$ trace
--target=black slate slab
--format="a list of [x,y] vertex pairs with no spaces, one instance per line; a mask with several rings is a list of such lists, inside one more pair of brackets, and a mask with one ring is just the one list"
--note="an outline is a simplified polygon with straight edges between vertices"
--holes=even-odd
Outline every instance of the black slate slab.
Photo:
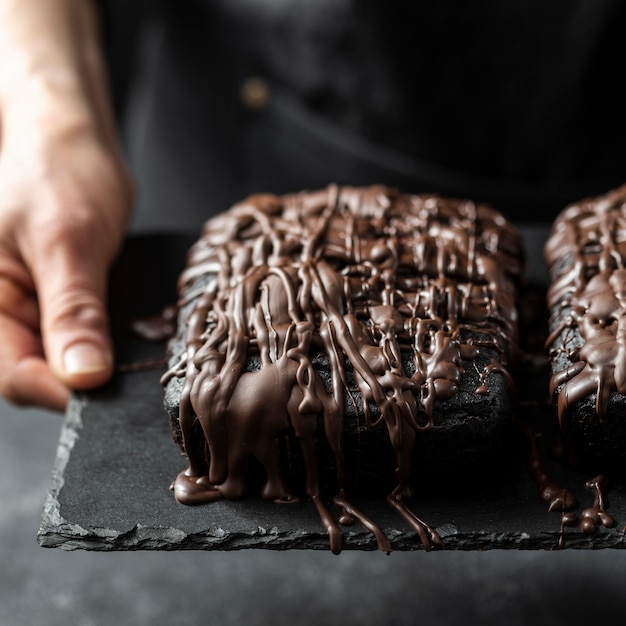
[[[177,505],[168,486],[186,462],[171,439],[169,424],[163,408],[163,394],[158,382],[162,369],[154,367],[140,371],[119,373],[110,384],[97,392],[77,395],[69,407],[59,445],[51,490],[47,499],[38,539],[41,546],[91,550],[274,549],[328,549],[328,538],[313,505],[307,501],[289,505],[274,505],[253,497],[237,502],[221,501],[198,507]],[[468,550],[503,549],[557,549],[560,541],[565,548],[622,548],[626,521],[626,489],[614,480],[608,491],[609,510],[618,523],[611,529],[600,528],[594,535],[586,535],[576,526],[561,529],[561,513],[549,513],[528,469],[529,447],[524,436],[513,428],[510,448],[492,472],[479,472],[456,483],[419,487],[409,507],[438,531],[447,549]],[[125,332],[124,325],[132,316],[153,314],[174,298],[176,278],[193,237],[168,235],[130,239],[112,277],[111,304],[119,364],[162,358],[164,346],[143,341]],[[543,307],[544,268],[539,254],[548,229],[524,228],[529,250],[529,288],[523,299],[523,333],[529,351],[516,377],[519,390],[518,415],[535,432],[549,474],[555,482],[574,493],[578,500],[577,514],[593,503],[593,493],[583,488],[592,473],[575,469],[554,459],[549,451],[556,435],[553,412],[547,401],[547,362],[540,347],[545,333],[544,317],[535,318],[535,312]],[[422,549],[418,537],[382,499],[354,501],[382,527],[395,550]],[[372,536],[356,525],[344,529],[344,549],[376,549]]]

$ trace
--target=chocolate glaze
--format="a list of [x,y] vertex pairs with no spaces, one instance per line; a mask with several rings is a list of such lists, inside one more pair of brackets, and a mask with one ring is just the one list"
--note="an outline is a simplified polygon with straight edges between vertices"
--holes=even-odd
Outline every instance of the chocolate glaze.
[[529,444],[529,463],[528,468],[538,489],[539,496],[548,506],[548,511],[552,513],[556,512],[560,513],[560,528],[558,544],[558,548],[562,550],[565,546],[564,533],[565,527],[575,525],[578,518],[574,510],[578,503],[574,495],[567,489],[558,483],[548,474],[537,436],[533,430],[522,420],[515,416],[514,422]]
[[596,394],[596,411],[598,419],[602,420],[613,392],[626,394],[626,186],[599,198],[586,200],[567,208],[557,219],[545,248],[546,261],[551,269],[552,282],[548,294],[548,305],[551,312],[551,332],[546,344],[550,349],[554,364],[561,357],[551,379],[551,394],[558,394],[557,402],[559,419],[562,426],[573,406],[591,394]]
[[606,510],[607,505],[605,492],[608,480],[605,475],[599,475],[585,482],[585,487],[594,492],[594,502],[592,506],[587,508],[582,511],[581,516],[582,520],[580,526],[582,531],[588,534],[592,534],[596,532],[598,524],[607,528],[615,526],[615,520]]
[[[201,238],[192,248],[178,287],[181,310],[192,303],[191,315],[181,321],[185,328],[185,352],[162,378],[165,385],[173,376],[184,379],[179,408],[179,424],[190,465],[173,484],[176,498],[187,505],[243,496],[246,491],[248,463],[254,457],[266,470],[262,496],[280,503],[296,501],[282,472],[278,438],[291,428],[299,440],[306,467],[306,492],[316,506],[335,553],[341,551],[342,531],[321,497],[315,439],[324,436],[334,454],[339,491],[333,503],[341,509],[340,524],[358,522],[373,532],[380,550],[392,549],[381,530],[348,500],[344,487],[343,419],[345,402],[356,403],[348,390],[347,375],[354,376],[366,428],[386,428],[395,453],[397,485],[387,500],[417,533],[426,549],[442,543],[435,530],[409,510],[403,500],[413,493],[409,478],[413,445],[420,432],[433,428],[433,403],[453,397],[463,374],[462,359],[472,360],[486,347],[499,355],[480,376],[479,394],[489,394],[488,373],[507,375],[506,365],[517,350],[516,282],[521,272],[521,241],[516,230],[491,208],[432,196],[411,196],[381,187],[361,189],[332,187],[322,191],[284,196],[254,195],[205,225]],[[332,376],[326,385],[314,365],[319,353],[329,360]],[[261,362],[258,371],[250,371],[246,364],[252,354]],[[197,442],[196,419],[202,425],[203,441]],[[374,419],[370,406],[377,405],[381,418]]]

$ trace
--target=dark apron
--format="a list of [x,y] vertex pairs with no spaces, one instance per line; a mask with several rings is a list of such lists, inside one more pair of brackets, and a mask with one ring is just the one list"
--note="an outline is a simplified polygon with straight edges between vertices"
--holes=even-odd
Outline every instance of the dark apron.
[[140,228],[196,228],[203,220],[246,195],[258,191],[284,192],[324,186],[331,182],[355,185],[382,183],[413,192],[433,192],[490,202],[516,221],[550,221],[566,203],[608,190],[626,180],[623,147],[626,143],[626,84],[619,70],[626,60],[626,39],[622,36],[626,6],[618,1],[530,0],[526,2],[350,2],[346,0],[190,0],[162,3],[146,29],[124,123],[128,156],[140,190],[136,226]]

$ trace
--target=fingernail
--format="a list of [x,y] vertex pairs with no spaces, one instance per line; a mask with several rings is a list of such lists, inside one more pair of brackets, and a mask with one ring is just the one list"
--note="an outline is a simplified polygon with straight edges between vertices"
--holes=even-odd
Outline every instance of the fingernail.
[[100,348],[90,343],[79,343],[73,345],[66,349],[63,356],[63,362],[66,373],[70,375],[92,373],[106,370],[110,365],[110,361],[108,355]]

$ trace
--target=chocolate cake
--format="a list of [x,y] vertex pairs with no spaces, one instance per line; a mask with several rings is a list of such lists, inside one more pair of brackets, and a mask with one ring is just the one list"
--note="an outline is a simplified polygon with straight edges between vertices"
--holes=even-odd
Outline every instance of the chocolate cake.
[[545,255],[550,271],[551,284],[548,294],[548,306],[551,313],[550,332],[547,342],[552,368],[551,388],[565,440],[576,460],[604,472],[626,469],[626,456],[623,451],[626,440],[626,185],[603,196],[584,200],[566,208],[557,218],[545,248]]
[[355,507],[348,497],[356,493],[385,498],[418,534],[425,548],[441,542],[436,532],[410,510],[405,501],[428,468],[462,470],[489,454],[501,443],[510,421],[511,379],[507,369],[517,354],[517,285],[522,269],[521,240],[516,230],[495,210],[472,202],[404,194],[383,187],[353,188],[331,186],[324,190],[282,196],[254,195],[206,223],[179,281],[178,331],[170,343],[170,368],[162,381],[166,388],[165,402],[177,440],[190,460],[173,484],[176,498],[187,505],[241,497],[257,488],[265,499],[290,503],[305,495],[313,501],[329,534],[332,551],[340,551],[342,534],[326,499],[338,507],[339,524],[359,522],[374,533],[380,549],[390,550],[390,544],[376,524]]

